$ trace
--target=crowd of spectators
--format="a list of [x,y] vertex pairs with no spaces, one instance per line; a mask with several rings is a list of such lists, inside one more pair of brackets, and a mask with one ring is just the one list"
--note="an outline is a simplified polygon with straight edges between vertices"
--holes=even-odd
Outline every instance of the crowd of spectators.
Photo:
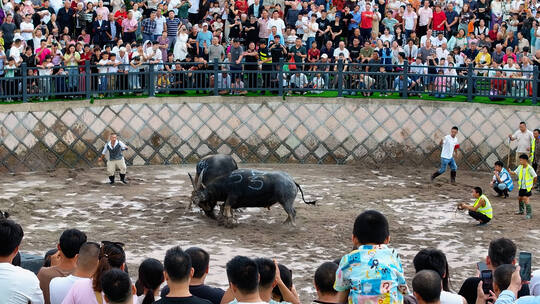
[[204,249],[193,247],[183,250],[178,246],[168,249],[162,262],[152,258],[145,259],[139,266],[136,283],[132,285],[126,262],[125,243],[104,241],[100,244],[87,240],[86,234],[76,229],[65,230],[60,237],[57,248],[47,253],[44,266],[35,274],[18,266],[21,261],[18,253],[24,233],[20,225],[10,219],[0,219],[0,297],[3,303],[18,304],[95,304],[99,303],[130,304],[170,303],[183,304],[245,304],[249,303],[296,304],[311,302],[322,304],[350,303],[467,304],[482,304],[488,301],[495,304],[527,304],[540,302],[540,271],[535,272],[530,282],[521,280],[519,268],[516,264],[516,245],[509,239],[501,238],[491,241],[485,263],[487,268],[493,272],[493,286],[481,286],[486,282],[477,277],[467,278],[457,293],[452,292],[450,268],[444,253],[437,249],[421,249],[412,260],[416,274],[411,281],[412,291],[408,287],[400,258],[396,250],[389,246],[389,225],[385,216],[375,210],[368,210],[359,215],[354,222],[352,237],[353,251],[334,261],[326,261],[313,271],[313,281],[316,294],[313,299],[301,299],[296,290],[291,270],[275,260],[237,256],[230,260],[225,267],[229,288],[225,290],[204,284],[209,271],[210,256]]
[[[105,94],[118,90],[139,90],[148,85],[144,75],[130,75],[148,69],[147,63],[153,63],[158,74],[156,87],[195,88],[210,88],[216,80],[222,93],[244,93],[246,88],[274,88],[285,86],[292,90],[308,88],[315,93],[341,85],[349,89],[375,89],[383,91],[401,89],[405,86],[444,95],[448,92],[463,90],[466,84],[457,80],[459,75],[466,75],[467,71],[459,69],[470,64],[487,70],[475,70],[475,75],[505,78],[488,80],[493,95],[511,95],[523,100],[531,94],[533,66],[540,66],[540,3],[536,0],[440,0],[430,1],[408,0],[310,0],[125,0],[2,0],[0,11],[0,77],[3,93],[10,96],[20,93],[22,86],[13,79],[21,73],[20,64],[26,63],[25,73],[37,78],[26,86],[28,93],[79,92],[87,88]],[[407,79],[383,74],[401,69],[404,62],[410,63],[412,73],[431,75],[427,77],[413,76]],[[209,74],[185,73],[180,71],[204,71],[214,69],[208,64],[216,60],[227,64],[221,65],[218,80]],[[356,72],[340,84],[334,75],[337,70]],[[88,84],[84,64],[91,62],[93,76]],[[286,77],[276,77],[283,70],[290,70]],[[53,78],[37,76],[60,75]],[[335,64],[341,59],[344,65]]]

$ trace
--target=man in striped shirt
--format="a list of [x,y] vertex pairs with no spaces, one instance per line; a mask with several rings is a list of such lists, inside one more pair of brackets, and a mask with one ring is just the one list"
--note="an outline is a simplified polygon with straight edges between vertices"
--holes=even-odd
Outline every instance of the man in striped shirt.
[[174,45],[176,41],[177,34],[178,28],[181,22],[180,18],[175,17],[175,13],[172,10],[168,12],[168,17],[166,21],[166,25],[167,33],[169,40],[169,49],[171,49]]

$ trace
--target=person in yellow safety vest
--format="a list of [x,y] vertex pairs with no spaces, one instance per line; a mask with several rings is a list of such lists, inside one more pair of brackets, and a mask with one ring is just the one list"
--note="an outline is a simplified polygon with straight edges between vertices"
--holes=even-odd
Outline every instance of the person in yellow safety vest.
[[489,200],[485,194],[484,196],[482,189],[479,187],[474,187],[472,192],[472,196],[476,199],[474,204],[470,205],[463,203],[458,204],[458,209],[463,210],[469,210],[468,214],[476,220],[480,223],[476,226],[483,226],[487,224],[493,217],[493,211],[492,206]]
[[520,164],[514,171],[510,171],[512,175],[516,175],[518,178],[518,184],[519,194],[518,192],[519,211],[515,214],[524,214],[524,210],[526,209],[526,219],[530,219],[532,216],[532,208],[529,199],[531,195],[531,191],[535,182],[537,181],[537,174],[529,163],[529,157],[525,154],[521,154],[519,158]]
[[[530,152],[531,157],[530,161],[533,168],[538,175],[538,169],[540,169],[538,165],[539,162],[540,164],[540,129],[534,129],[533,133],[533,137],[531,141],[531,154]],[[540,182],[537,182],[536,187],[538,192],[539,191],[540,193]]]

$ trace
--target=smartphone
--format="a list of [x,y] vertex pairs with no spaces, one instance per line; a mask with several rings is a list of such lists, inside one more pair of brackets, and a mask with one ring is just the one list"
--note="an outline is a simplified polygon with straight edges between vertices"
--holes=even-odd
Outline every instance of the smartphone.
[[493,290],[493,274],[491,270],[482,270],[481,273],[482,286],[484,294],[488,295],[491,293],[489,292]]
[[481,272],[485,270],[488,270],[487,266],[485,262],[478,262],[477,265],[478,270]]
[[531,277],[531,268],[532,254],[529,252],[520,252],[519,256],[520,274],[522,281],[530,281]]

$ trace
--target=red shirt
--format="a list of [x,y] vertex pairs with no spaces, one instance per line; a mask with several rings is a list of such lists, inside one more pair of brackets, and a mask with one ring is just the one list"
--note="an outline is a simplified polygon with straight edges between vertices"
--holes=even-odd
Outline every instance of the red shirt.
[[336,10],[340,12],[344,10],[345,2],[344,0],[333,0],[332,3],[336,8]]
[[320,55],[320,51],[321,50],[317,49],[310,48],[308,52],[308,58],[309,60],[314,59],[318,60]]
[[114,15],[114,19],[119,23],[121,24],[123,20],[127,18],[127,13],[126,11],[122,12],[119,9]]
[[360,28],[366,29],[371,28],[372,28],[372,22],[373,12],[369,11],[365,11],[361,13],[361,19]]
[[248,6],[247,1],[243,0],[237,0],[235,3],[235,7],[242,13],[246,14],[248,10]]
[[433,30],[436,31],[443,31],[444,29],[444,22],[446,19],[446,14],[441,10],[439,13],[435,12],[433,12]]

